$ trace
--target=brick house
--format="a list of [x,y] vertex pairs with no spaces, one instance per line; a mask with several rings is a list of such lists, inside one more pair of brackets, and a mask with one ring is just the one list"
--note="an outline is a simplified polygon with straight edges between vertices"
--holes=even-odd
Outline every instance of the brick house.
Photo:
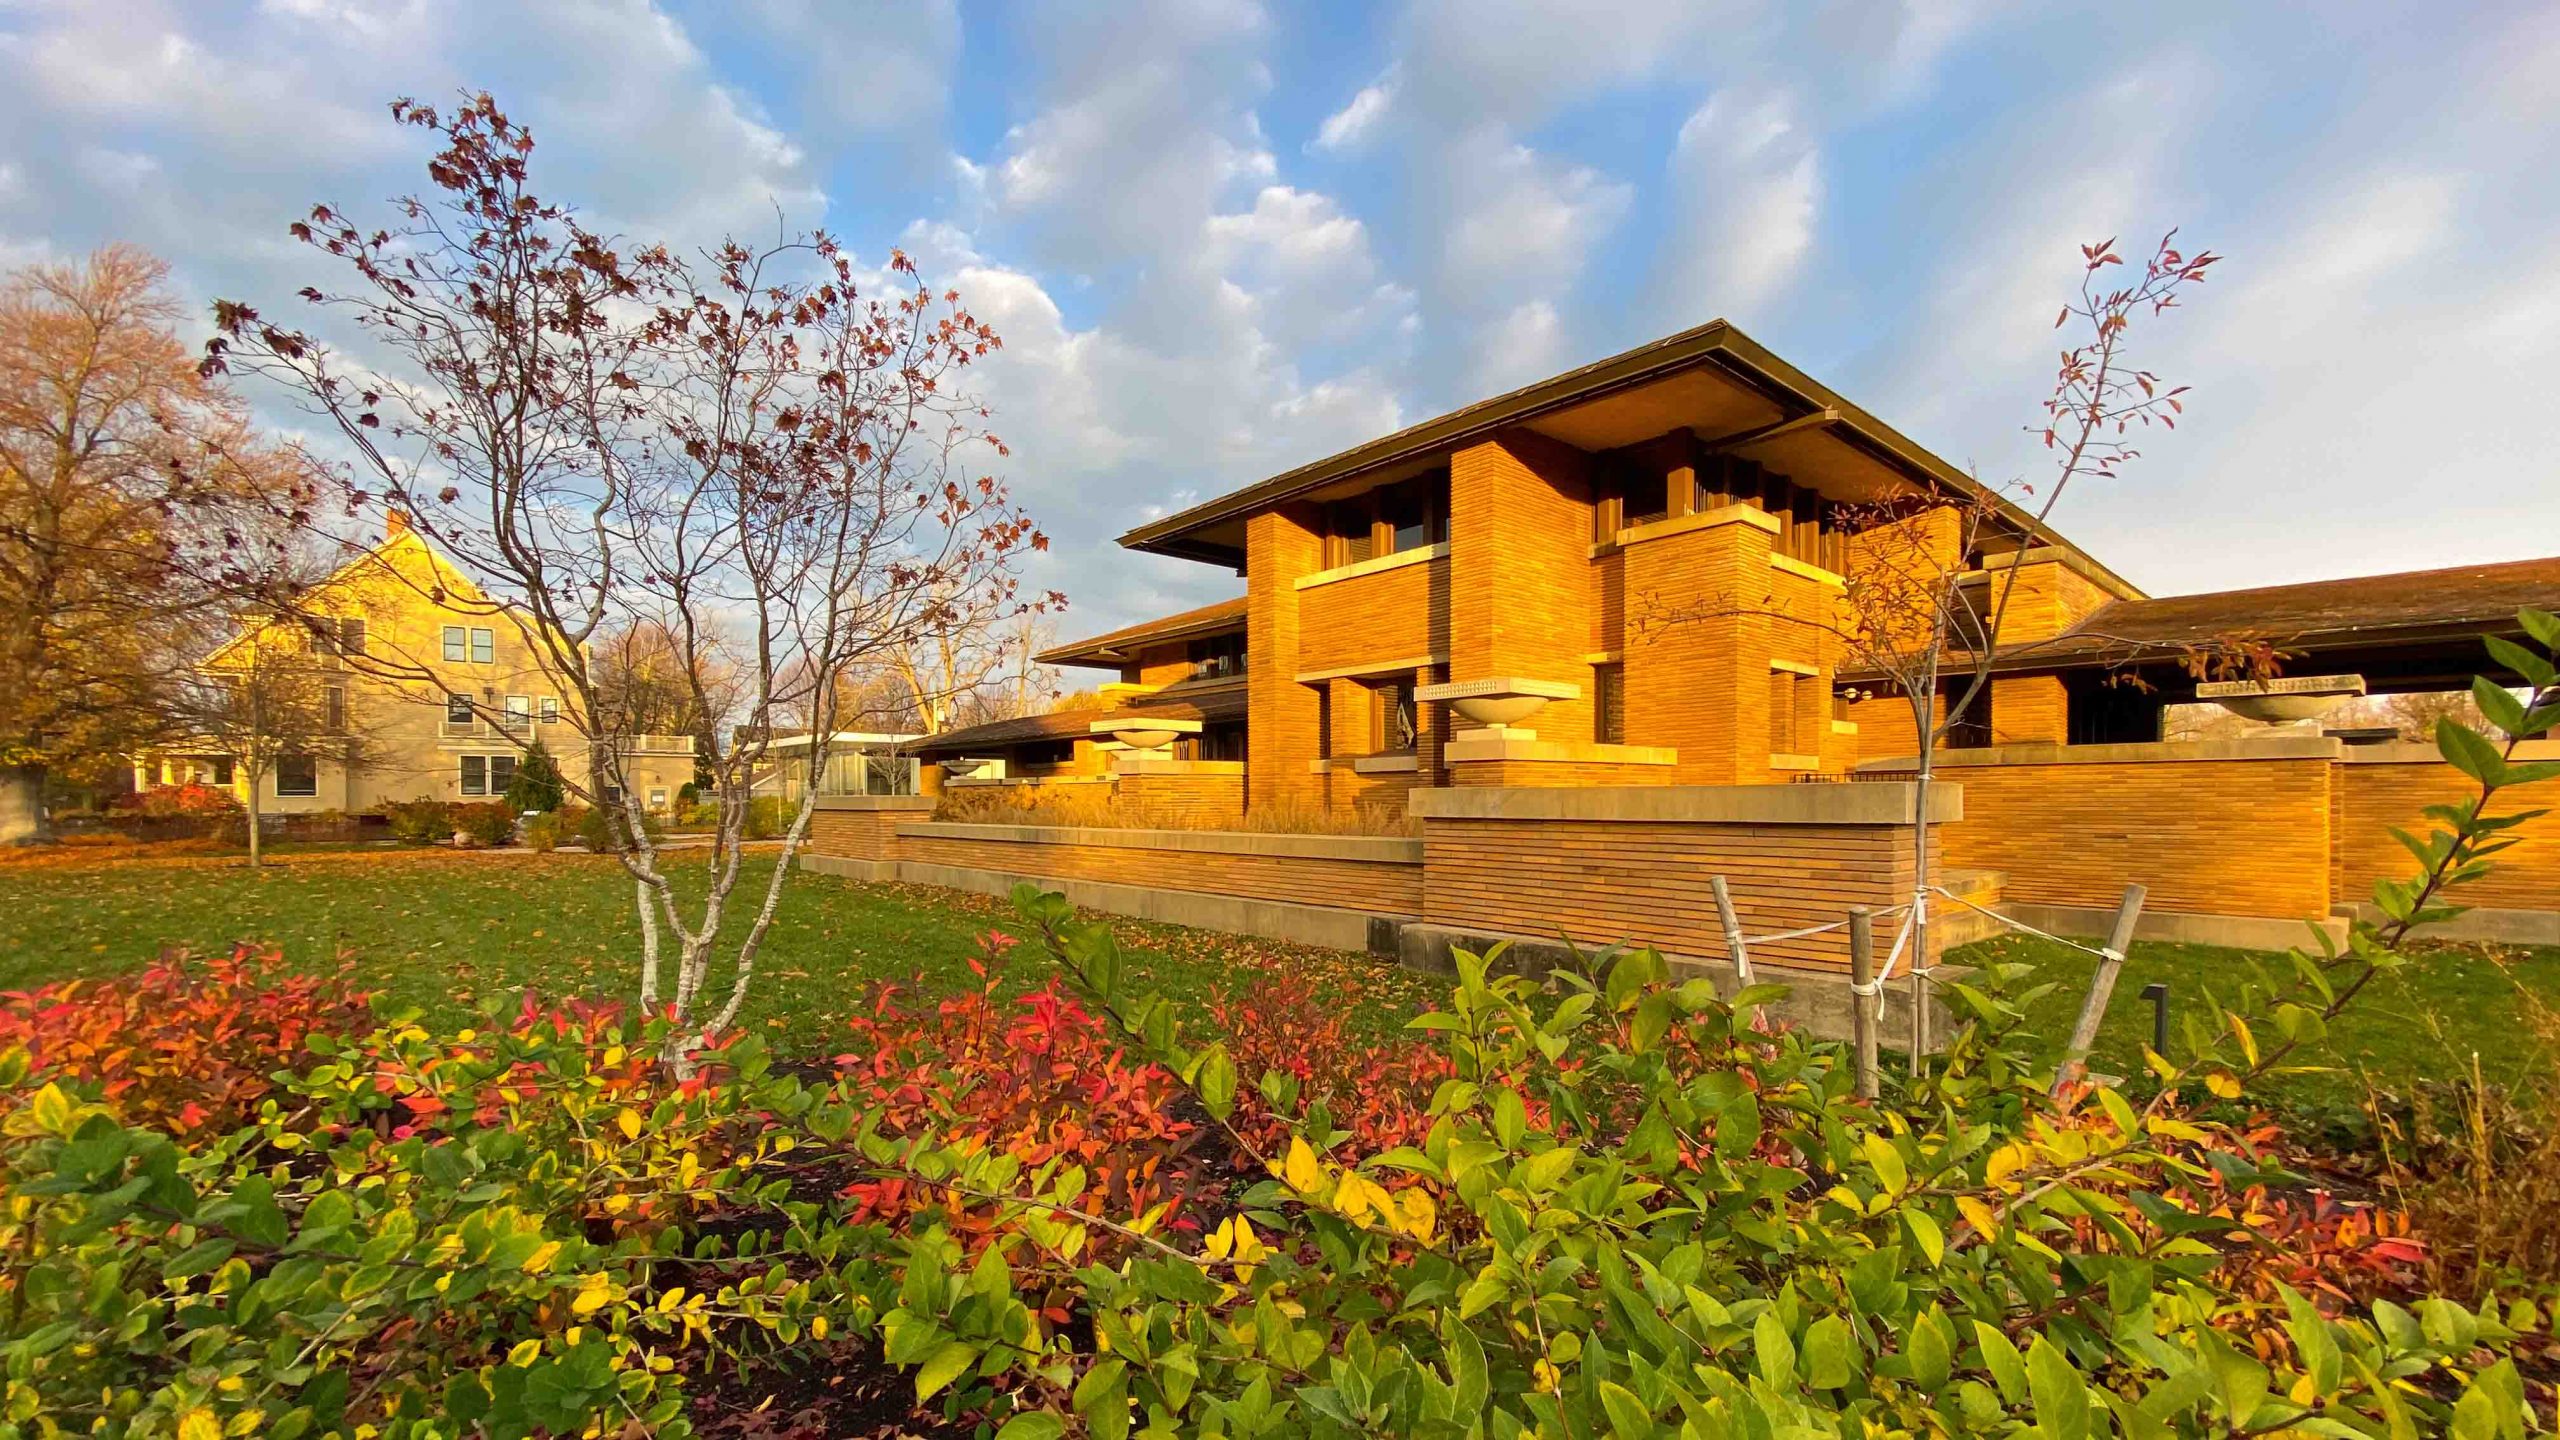
[[[1834,696],[1841,660],[1834,638],[1785,616],[1828,611],[1861,544],[1839,520],[1842,509],[1933,488],[1972,494],[1971,479],[1720,322],[1491,399],[1156,521],[1122,537],[1129,548],[1233,567],[1245,577],[1245,597],[1048,651],[1043,661],[1116,670],[1108,696],[1135,715],[1157,710],[1192,722],[1174,757],[1244,762],[1247,804],[1334,809],[1395,806],[1417,785],[1747,784],[1844,773],[1891,738],[1893,701],[1854,706]],[[2073,546],[2006,508],[1989,558],[2028,565],[2010,629],[2064,628],[2098,606],[2141,593]],[[1041,717],[935,738],[926,754],[989,753],[991,773],[1108,774],[1107,724]],[[2001,681],[2019,739],[2058,737],[2065,722],[2048,678]],[[1526,715],[1507,725],[1467,718],[1504,699]]]
[[[1708,881],[1729,880],[1748,926],[1785,930],[1910,897],[1911,707],[1816,623],[1889,557],[1926,553],[1977,587],[2016,577],[1985,696],[1944,743],[1932,881],[2041,927],[2100,934],[2127,881],[2150,887],[2142,934],[2258,947],[2302,943],[2306,920],[2330,928],[2407,861],[2389,835],[2466,784],[2427,747],[2299,727],[2203,743],[2165,741],[2164,708],[2216,697],[2179,664],[2198,641],[2243,634],[2284,653],[2286,683],[2307,692],[2447,691],[2496,669],[2477,637],[2514,630],[2517,607],[2560,608],[2560,558],[2159,599],[1730,326],[1718,321],[1455,411],[1140,526],[1122,545],[1236,571],[1241,597],[1049,650],[1042,661],[1112,671],[1100,708],[1023,718],[927,738],[919,753],[958,764],[952,786],[1080,787],[1116,809],[1025,824],[877,817],[835,852],[860,873],[993,888],[1034,877],[1108,909],[1381,948],[1380,935],[1654,940],[1696,958],[1722,948]],[[2480,935],[2560,944],[2560,780],[2544,780],[2516,803],[2552,811],[2519,827],[2465,925]],[[1888,504],[1929,494],[1983,499],[1992,514],[1963,556],[1952,510]],[[1319,831],[1347,811],[1411,838],[1196,832]],[[1838,966],[1836,935],[1774,963]],[[1195,833],[1147,832],[1151,812]]]

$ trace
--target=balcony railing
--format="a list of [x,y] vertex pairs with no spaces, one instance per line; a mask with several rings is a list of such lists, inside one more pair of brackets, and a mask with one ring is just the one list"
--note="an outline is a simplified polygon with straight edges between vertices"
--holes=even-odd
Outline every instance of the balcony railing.
[[696,752],[695,736],[679,734],[636,734],[617,739],[617,748],[627,753],[657,753],[691,755]]

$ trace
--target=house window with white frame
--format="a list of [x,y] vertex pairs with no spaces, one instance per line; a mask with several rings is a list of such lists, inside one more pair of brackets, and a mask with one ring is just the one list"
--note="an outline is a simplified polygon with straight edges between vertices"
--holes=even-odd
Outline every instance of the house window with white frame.
[[447,663],[463,663],[467,658],[468,632],[464,626],[448,625],[441,629],[442,657]]
[[538,709],[539,723],[546,725],[556,724],[560,720],[559,699],[554,696],[543,696],[538,698]]
[[469,633],[470,662],[476,664],[494,664],[494,634],[491,629],[483,627],[472,627]]
[[278,757],[274,765],[274,793],[279,798],[314,798],[317,793],[317,775],[316,758],[309,755],[286,754]]

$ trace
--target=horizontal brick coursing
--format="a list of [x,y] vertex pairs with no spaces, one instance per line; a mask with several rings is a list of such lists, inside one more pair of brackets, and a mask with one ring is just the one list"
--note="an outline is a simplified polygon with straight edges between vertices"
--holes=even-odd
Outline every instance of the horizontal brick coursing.
[[1660,765],[1519,761],[1473,761],[1451,765],[1452,783],[1459,786],[1578,787],[1641,785],[1670,785],[1678,782],[1675,767]]
[[1445,653],[1449,643],[1450,604],[1449,561],[1436,559],[1330,582],[1295,592],[1301,630],[1296,673],[1319,672]]
[[1299,857],[1206,853],[1173,853],[1098,845],[999,841],[935,836],[913,826],[898,838],[897,858],[933,865],[1225,895],[1400,915],[1420,913],[1423,869],[1419,865]]
[[806,846],[814,854],[865,860],[893,859],[896,824],[915,820],[915,812],[886,810],[852,811],[821,808],[812,812]]
[[[2339,902],[2369,903],[2376,879],[2412,877],[2417,871],[2416,859],[2389,834],[2393,825],[2422,836],[2434,824],[2422,814],[2426,805],[2469,801],[2478,795],[2477,785],[2441,761],[2340,763],[2333,768],[2333,791],[2336,806],[2333,881]],[[2502,790],[2490,813],[2503,814],[2542,809],[2551,811],[2503,834],[2519,843],[2493,857],[2491,873],[2455,892],[2453,899],[2468,907],[2560,911],[2560,778]]]
[[2009,901],[2112,908],[2128,882],[2147,886],[2146,908],[2159,911],[2278,918],[2325,918],[2331,905],[2328,759],[2308,757],[2263,760],[1983,765],[1941,770],[1941,778],[1962,784],[1965,819],[1941,829],[1943,858],[1951,867],[2001,870]]
[[1120,776],[1115,783],[1118,805],[1128,818],[1139,823],[1204,828],[1241,822],[1245,801],[1245,778],[1240,774],[1130,774]]
[[[1430,819],[1425,822],[1425,919],[1436,924],[1537,936],[1569,935],[1582,944],[1649,943],[1667,951],[1715,961],[1730,958],[1708,882],[1723,874],[1747,933],[1764,933],[1841,920],[1850,905],[1891,906],[1906,896],[1911,872],[1907,833],[1894,826],[1776,826]],[[1797,967],[1846,969],[1846,931],[1757,948],[1754,959]]]

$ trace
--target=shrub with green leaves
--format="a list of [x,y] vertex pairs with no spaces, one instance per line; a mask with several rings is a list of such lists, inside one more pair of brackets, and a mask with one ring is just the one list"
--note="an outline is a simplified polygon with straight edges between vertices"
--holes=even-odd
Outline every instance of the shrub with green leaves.
[[[2067,1080],[2023,1026],[2038,993],[2023,967],[1994,967],[1948,989],[1964,1021],[1946,1052],[1876,1101],[1858,1097],[1845,1049],[1765,1022],[1772,985],[1723,998],[1649,949],[1606,953],[1550,975],[1501,974],[1500,954],[1461,954],[1447,1007],[1413,1022],[1440,1054],[1406,1143],[1366,1144],[1285,1067],[1246,1076],[1222,1039],[1185,1033],[1168,1001],[1141,993],[1112,933],[1028,886],[1015,899],[1059,973],[1150,1084],[1170,1075],[1245,1159],[1235,1186],[1171,1202],[1088,1173],[1067,1144],[1026,1156],[990,1132],[936,1132],[935,1073],[812,1082],[774,1069],[750,1039],[664,1066],[665,1023],[625,1026],[607,1011],[532,1012],[442,1037],[402,1020],[359,1040],[317,1039],[240,1129],[178,1141],[5,1054],[0,1083],[32,1093],[0,1119],[0,1414],[15,1434],[482,1436],[687,1432],[684,1385],[814,1344],[855,1345],[907,1373],[922,1414],[1003,1440],[1146,1436],[1745,1437],[1937,1435],[2514,1439],[2552,1432],[2550,1297],[2433,1297],[2358,1282],[2408,1246],[2350,1255],[2301,1217],[2324,1202],[2221,1103],[2286,1065],[2494,855],[2514,822],[2493,808],[2504,786],[2540,776],[2514,749],[2560,720],[2560,623],[2529,615],[2540,653],[2501,654],[2535,693],[2487,712],[2505,737],[2441,737],[2480,792],[2409,843],[2422,874],[2384,888],[2387,920],[2202,1024],[2136,1087]],[[893,1224],[856,1215],[879,1181],[901,1186]]]

